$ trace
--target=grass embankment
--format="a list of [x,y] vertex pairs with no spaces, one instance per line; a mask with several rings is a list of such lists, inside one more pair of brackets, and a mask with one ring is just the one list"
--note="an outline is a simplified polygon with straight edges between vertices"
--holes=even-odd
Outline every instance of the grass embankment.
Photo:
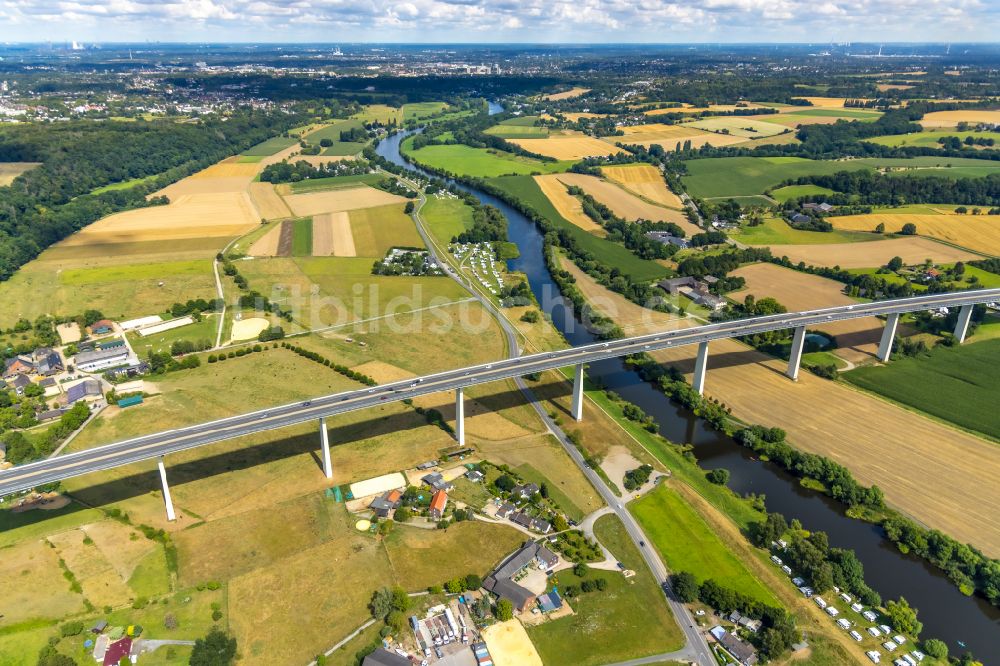
[[[528,633],[545,664],[549,666],[593,666],[678,650],[683,644],[683,638],[658,585],[616,516],[609,515],[599,518],[595,525],[595,535],[626,567],[636,572],[634,577],[626,580],[620,573],[595,570],[588,571],[586,578],[607,580],[607,589],[575,596],[570,602],[576,614],[527,629]],[[570,584],[579,586],[582,580],[569,569],[556,575],[560,589]]]
[[996,379],[995,369],[1000,355],[1000,340],[994,339],[952,348],[938,347],[921,357],[899,359],[881,367],[861,367],[841,375],[851,383],[965,428],[983,433],[995,439],[1000,439],[1000,412],[995,407],[1000,404],[1000,383]]
[[578,243],[581,249],[588,252],[605,264],[617,268],[633,280],[639,282],[645,282],[664,277],[670,272],[658,263],[640,258],[622,245],[595,236],[566,220],[555,208],[539,187],[536,181],[531,176],[509,176],[489,179],[489,183],[528,205],[560,230],[564,231]]
[[662,484],[656,489],[630,504],[630,509],[642,526],[644,531],[662,555],[668,568],[672,571],[687,571],[692,573],[701,581],[711,578],[725,586],[739,591],[769,605],[777,605],[777,601],[772,593],[753,576],[710,528],[706,522],[673,490],[666,484]]

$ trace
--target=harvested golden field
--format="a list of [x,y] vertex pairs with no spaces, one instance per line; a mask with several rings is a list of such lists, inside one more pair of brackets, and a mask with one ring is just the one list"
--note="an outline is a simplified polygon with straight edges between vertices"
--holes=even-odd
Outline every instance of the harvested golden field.
[[233,161],[235,157],[209,167],[162,189],[150,196],[166,196],[171,202],[175,202],[185,195],[213,194],[239,192],[245,192],[261,167],[259,163],[240,163]]
[[[847,98],[833,97],[814,97],[807,96],[803,97],[797,97],[794,99],[803,99],[809,101],[813,107],[820,108],[844,108],[844,104]],[[792,111],[805,109],[810,107],[791,107]]]
[[749,109],[766,108],[761,105],[750,103],[746,103],[739,106],[732,104],[711,105],[706,107],[697,107],[686,105],[679,107],[671,108],[651,109],[644,112],[644,115],[654,116],[672,113],[688,113],[693,114],[707,112],[730,112],[739,109]]
[[587,157],[613,155],[622,151],[611,143],[596,138],[581,134],[570,134],[568,135],[553,135],[546,138],[533,139],[507,139],[511,142],[529,151],[561,160],[577,160]]
[[313,221],[313,243],[312,252],[313,256],[328,256],[351,257],[357,256],[353,234],[351,229],[350,218],[346,211],[327,213],[314,216]]
[[687,217],[680,211],[651,204],[615,184],[590,175],[571,173],[557,175],[560,181],[568,185],[576,185],[602,203],[608,206],[618,216],[630,221],[641,219],[672,222],[678,225],[689,235],[700,232],[700,229],[688,221]]
[[[587,113],[574,113],[573,112],[561,114],[572,122],[577,122],[581,119],[590,119],[606,117],[609,114]],[[552,119],[552,116],[541,116],[545,119]]]
[[[801,311],[841,305],[850,305],[858,302],[844,294],[840,283],[823,277],[800,272],[770,263],[758,263],[748,265],[733,271],[731,275],[745,278],[746,288],[727,295],[734,300],[741,301],[749,294],[756,298],[773,297],[790,311]],[[835,336],[837,344],[844,351],[850,349],[873,355],[883,329],[883,323],[874,317],[833,322],[814,328]]]
[[872,231],[878,223],[884,224],[886,233],[899,232],[904,224],[911,223],[916,224],[917,234],[945,241],[978,252],[994,255],[1000,255],[1000,220],[994,216],[981,216],[950,214],[931,215],[913,214],[870,214],[866,215],[836,216],[829,218],[836,229],[859,231]]
[[954,127],[959,122],[981,123],[1000,124],[1000,110],[972,109],[960,110],[938,111],[925,114],[921,120],[917,121],[925,128],[938,127]]
[[265,182],[251,182],[249,188],[251,198],[257,209],[260,218],[268,220],[292,217],[292,213],[281,197],[276,192],[273,184]]
[[[732,340],[711,342],[705,393],[731,407],[735,416],[748,421],[786,429],[789,443],[802,450],[824,455],[847,467],[865,485],[877,484],[884,492],[887,502],[914,519],[979,548],[992,557],[1000,556],[1000,524],[995,519],[993,507],[1000,506],[1000,484],[994,483],[1000,472],[1000,447],[847,386],[802,372],[795,383],[783,375],[788,365]],[[697,347],[693,345],[652,353],[658,361],[675,365],[691,378]],[[579,272],[576,286],[593,279]],[[620,310],[623,298],[611,293]]]
[[678,196],[667,187],[662,174],[656,167],[646,164],[638,164],[636,165],[610,166],[602,167],[601,171],[604,176],[633,193],[661,205],[672,208],[683,209],[683,204]]
[[295,215],[303,217],[326,213],[346,211],[398,203],[405,203],[408,199],[365,185],[343,189],[300,194],[290,194],[284,198]]
[[605,232],[603,228],[583,212],[580,200],[576,197],[569,194],[565,185],[562,181],[564,174],[551,174],[547,175],[534,176],[534,180],[559,213],[567,220],[579,227],[596,235],[604,236]]
[[977,259],[982,257],[973,253],[920,237],[909,237],[856,243],[785,245],[771,246],[774,256],[787,256],[793,263],[804,262],[810,265],[833,267],[838,266],[845,269],[875,267],[884,265],[894,256],[900,256],[906,264],[920,263],[929,258],[940,263],[949,263]]
[[278,223],[273,226],[262,236],[249,247],[248,254],[255,257],[269,257],[278,256],[278,250],[281,238],[283,223]]
[[683,125],[668,125],[656,123],[641,125],[621,127],[626,136],[613,138],[623,143],[644,145],[659,144],[668,150],[673,149],[677,142],[691,141],[693,147],[698,148],[707,143],[713,146],[721,146],[730,145],[747,141],[745,137],[727,135],[704,131],[694,127]]
[[241,235],[260,223],[248,193],[244,192],[181,195],[171,204],[131,210],[106,217],[90,225],[63,241],[64,246],[130,243],[150,241],[170,241],[180,239],[199,239],[218,238],[219,247],[225,244],[222,240]]
[[587,88],[577,87],[573,87],[572,89],[558,93],[544,95],[542,99],[553,101],[568,99],[580,96],[591,91]]
[[30,539],[4,549],[4,581],[3,594],[0,598],[0,610],[7,626],[28,620],[48,618],[56,621],[84,610],[83,596],[70,591],[70,584],[63,576],[59,566],[57,553],[44,539]]
[[10,185],[16,177],[40,165],[42,163],[34,162],[0,162],[0,187]]

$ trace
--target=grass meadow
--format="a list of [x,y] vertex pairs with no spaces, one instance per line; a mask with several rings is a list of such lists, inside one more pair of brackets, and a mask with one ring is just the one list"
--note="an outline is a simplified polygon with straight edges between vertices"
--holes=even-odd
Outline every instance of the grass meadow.
[[449,197],[430,196],[420,211],[420,215],[427,228],[434,237],[443,243],[449,243],[451,239],[472,227],[472,209],[460,199]]
[[759,195],[785,180],[810,175],[822,175],[871,168],[864,160],[855,160],[848,162],[822,161],[791,157],[730,157],[693,160],[686,162],[688,174],[681,179],[691,196],[703,198]]
[[546,162],[491,149],[475,148],[461,144],[437,145],[426,146],[418,150],[412,150],[412,139],[406,139],[402,145],[403,151],[418,162],[434,168],[441,169],[461,175],[488,178],[514,174],[523,175],[535,173],[551,173],[564,172],[572,162]]
[[411,217],[403,212],[403,204],[390,204],[389,205],[353,210],[348,213],[357,256],[381,258],[393,247],[406,247],[423,248],[424,244]]
[[965,428],[985,434],[995,439],[1000,439],[1000,412],[995,408],[1000,402],[1000,386],[990,368],[995,368],[1000,356],[1000,340],[990,339],[951,348],[939,347],[924,356],[898,359],[884,366],[861,367],[843,374],[843,378],[853,384]]
[[884,136],[867,139],[871,143],[895,147],[906,146],[938,148],[943,147],[937,140],[947,137],[955,137],[964,141],[967,137],[980,138],[991,138],[1000,143],[1000,132],[986,132],[947,130],[933,130],[916,133]]
[[834,194],[834,191],[817,185],[789,185],[771,191],[770,196],[779,202],[783,203],[791,199],[807,196],[824,196]]
[[710,578],[725,586],[735,589],[764,603],[778,605],[774,596],[730,551],[708,525],[680,495],[666,484],[662,484],[658,488],[630,504],[630,509],[662,556],[669,570],[674,572],[687,571],[695,575],[700,582]]
[[372,185],[380,181],[383,177],[377,174],[357,174],[355,175],[338,176],[323,178],[309,179],[296,182],[290,184],[291,192],[297,194],[328,190],[345,189],[355,187],[359,184],[367,184]]
[[274,137],[252,147],[241,153],[242,156],[253,157],[264,157],[273,155],[296,144],[297,140],[293,138],[285,137]]
[[884,237],[868,233],[836,231],[822,232],[795,229],[783,220],[775,218],[766,218],[759,226],[742,226],[738,234],[733,234],[740,242],[752,245],[823,244],[833,244],[879,240]]
[[312,256],[313,221],[311,217],[293,219],[292,248],[292,256],[299,257]]

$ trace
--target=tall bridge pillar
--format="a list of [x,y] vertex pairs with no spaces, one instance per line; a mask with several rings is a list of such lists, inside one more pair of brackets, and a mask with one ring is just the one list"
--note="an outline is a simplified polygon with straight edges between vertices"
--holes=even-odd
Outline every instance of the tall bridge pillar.
[[793,380],[797,380],[800,368],[801,359],[803,351],[806,328],[802,326],[795,328],[790,353],[790,357],[786,375]]
[[455,427],[456,439],[459,445],[465,445],[464,415],[464,402],[463,395],[464,391],[461,387],[456,389],[456,425]]
[[887,316],[886,323],[877,353],[877,357],[883,362],[887,362],[891,354],[893,343],[897,328],[899,317],[899,313],[892,313]]
[[163,495],[168,521],[175,521],[175,515],[169,488],[166,475],[163,456],[160,456],[157,463],[161,479]]
[[692,383],[693,387],[700,396],[704,393],[704,386],[706,374],[709,342],[705,341],[699,344]]
[[971,317],[973,309],[973,305],[963,305],[960,309],[954,332],[954,336],[959,344],[963,343],[968,331],[968,327]]
[[332,480],[332,469],[331,456],[329,442],[329,437],[325,417],[321,417],[319,420],[320,435],[322,450],[323,469],[325,477]]
[[572,415],[575,420],[582,421],[583,417],[584,372],[584,364],[577,364],[575,367],[575,374],[573,387],[572,408]]

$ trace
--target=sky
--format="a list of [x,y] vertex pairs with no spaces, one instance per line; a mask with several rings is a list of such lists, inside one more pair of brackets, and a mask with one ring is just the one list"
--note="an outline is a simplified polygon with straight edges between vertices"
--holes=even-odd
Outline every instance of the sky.
[[622,43],[733,42],[948,41],[996,41],[1000,31],[1000,0],[217,0],[0,0],[0,41],[110,41],[313,42],[439,42]]

